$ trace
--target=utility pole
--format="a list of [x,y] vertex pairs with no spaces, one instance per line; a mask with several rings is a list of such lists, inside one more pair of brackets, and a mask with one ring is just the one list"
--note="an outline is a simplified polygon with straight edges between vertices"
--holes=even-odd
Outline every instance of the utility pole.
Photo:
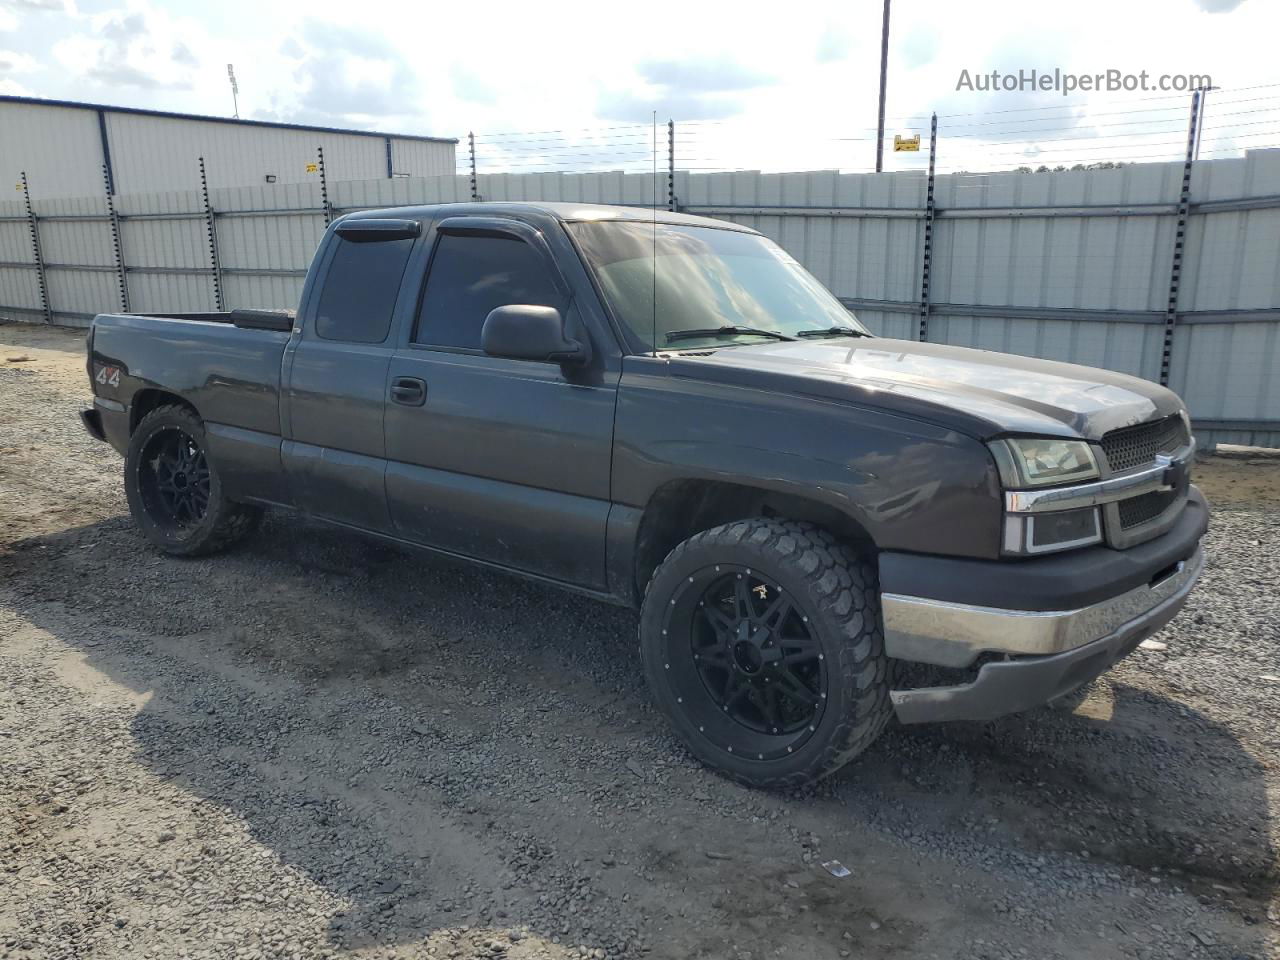
[[1205,86],[1197,88],[1200,95],[1200,99],[1197,120],[1193,160],[1199,160],[1200,147],[1203,129],[1203,123],[1207,100],[1207,95],[1209,91],[1221,88],[1214,86]]
[[476,150],[474,132],[469,132],[468,136],[470,168],[470,184],[471,198],[474,202],[479,200],[477,171]]
[[1192,95],[1186,148],[1175,230],[1175,236],[1165,317],[1165,325],[1159,383],[1163,386],[1169,385],[1171,366],[1171,355],[1174,338],[1174,331],[1178,318],[1179,294],[1191,195],[1191,179],[1196,147],[1200,129],[1203,92],[1198,88]]
[[239,120],[238,103],[238,84],[234,72],[233,65],[229,63],[227,66],[227,72],[233,96],[234,117]]
[[887,73],[887,60],[889,43],[890,9],[891,0],[884,0],[883,11],[878,120],[878,131],[876,145],[876,151],[875,172],[883,172],[883,148],[885,133],[885,116]]

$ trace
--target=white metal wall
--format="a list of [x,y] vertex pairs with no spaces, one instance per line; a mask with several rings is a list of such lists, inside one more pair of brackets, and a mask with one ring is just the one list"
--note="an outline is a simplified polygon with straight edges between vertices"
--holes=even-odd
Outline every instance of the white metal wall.
[[[1181,164],[1149,164],[1106,171],[938,177],[928,340],[1101,366],[1158,380],[1161,367]],[[1197,163],[1171,356],[1170,386],[1185,397],[1206,441],[1280,444],[1280,161],[1280,151],[1257,151],[1241,159]],[[675,192],[684,209],[748,224],[778,241],[882,335],[913,339],[919,334],[925,187],[921,174],[753,173],[676,174]],[[324,211],[318,182],[211,190],[224,307],[296,307],[308,262],[324,230]],[[140,313],[215,309],[215,281],[202,195],[193,190],[117,197],[129,308]],[[120,309],[109,220],[103,219],[104,201],[36,202],[51,310],[58,321],[85,323],[94,312]],[[645,205],[665,202],[668,180],[664,174],[482,174],[477,189],[484,200],[554,200]],[[330,211],[470,200],[470,181],[463,176],[329,181]],[[23,319],[44,319],[23,204],[0,204],[0,313]]]
[[[395,176],[417,177],[453,176],[456,171],[456,144],[396,138],[391,139],[393,163],[392,167]],[[337,177],[333,179],[345,179]]]
[[[307,167],[316,162],[318,146],[324,150],[327,177],[334,181],[387,177],[387,143],[383,135],[325,132],[119,112],[103,111],[116,193],[127,194],[199,188],[198,158],[204,157],[210,187],[263,185],[270,174],[281,184],[318,181],[318,175]],[[97,109],[0,101],[0,173],[16,182],[21,171],[26,170],[33,199],[96,196],[104,191],[103,154]],[[391,137],[393,173],[417,177],[454,174],[456,144]]]
[[[318,174],[307,169],[317,158],[317,147],[323,148],[327,178],[334,181],[386,177],[386,144],[382,137],[316,132],[156,117],[148,115],[116,113],[106,115],[117,193],[125,194],[198,186],[198,157],[204,157],[210,187],[262,185],[269,174],[282,184],[318,181]],[[449,143],[393,141],[393,161],[402,164],[398,172],[421,176],[454,172],[454,145]]]
[[104,190],[101,142],[96,112],[0,101],[0,175],[4,178],[0,185],[10,198],[22,172],[26,170],[32,195],[41,198],[57,196],[82,197],[100,195]]

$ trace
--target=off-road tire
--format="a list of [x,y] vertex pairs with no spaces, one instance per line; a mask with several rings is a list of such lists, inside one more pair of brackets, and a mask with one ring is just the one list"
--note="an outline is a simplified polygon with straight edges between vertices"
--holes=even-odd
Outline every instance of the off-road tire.
[[[877,573],[874,565],[823,529],[809,523],[759,518],[733,522],[696,534],[675,548],[654,572],[645,592],[639,629],[642,660],[652,693],[683,743],[704,763],[749,786],[794,789],[832,774],[869,747],[891,719],[889,662],[885,655]],[[676,698],[672,670],[696,668],[679,664],[670,652],[680,645],[663,636],[664,625],[680,589],[709,564],[732,564],[752,568],[779,584],[807,614],[810,634],[819,640],[827,665],[825,706],[808,740],[788,755],[762,761],[731,752],[711,741]]]
[[[176,404],[158,406],[144,417],[132,434],[125,458],[124,477],[126,494],[131,514],[146,537],[164,552],[176,556],[194,556],[210,554],[225,549],[253,532],[261,521],[262,508],[231,501],[224,496],[216,464],[209,459],[203,422],[190,408]],[[140,471],[143,467],[142,457],[149,440],[158,433],[173,428],[183,431],[204,453],[209,472],[209,491],[207,508],[200,522],[179,532],[169,529],[149,512],[141,489]]]

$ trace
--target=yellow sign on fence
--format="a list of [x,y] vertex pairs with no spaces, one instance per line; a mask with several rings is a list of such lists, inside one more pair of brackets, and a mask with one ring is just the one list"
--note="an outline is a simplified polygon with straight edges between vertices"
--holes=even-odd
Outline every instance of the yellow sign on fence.
[[318,170],[318,164],[313,162],[306,164],[306,173],[316,173]]
[[921,136],[918,134],[908,138],[905,138],[899,135],[895,135],[894,140],[894,152],[918,152],[920,148]]

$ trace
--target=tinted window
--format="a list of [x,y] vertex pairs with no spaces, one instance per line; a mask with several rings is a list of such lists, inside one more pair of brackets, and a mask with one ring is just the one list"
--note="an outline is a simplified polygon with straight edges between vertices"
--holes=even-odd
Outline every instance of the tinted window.
[[370,343],[380,342],[385,339],[409,254],[413,243],[412,239],[360,243],[338,238],[336,250],[325,277],[317,311],[315,329],[318,336],[326,339]]
[[489,237],[441,235],[431,265],[415,337],[416,342],[430,345],[480,349],[481,327],[489,312],[500,305],[529,304],[560,307],[562,303],[549,276],[546,263],[533,248],[519,240]]

